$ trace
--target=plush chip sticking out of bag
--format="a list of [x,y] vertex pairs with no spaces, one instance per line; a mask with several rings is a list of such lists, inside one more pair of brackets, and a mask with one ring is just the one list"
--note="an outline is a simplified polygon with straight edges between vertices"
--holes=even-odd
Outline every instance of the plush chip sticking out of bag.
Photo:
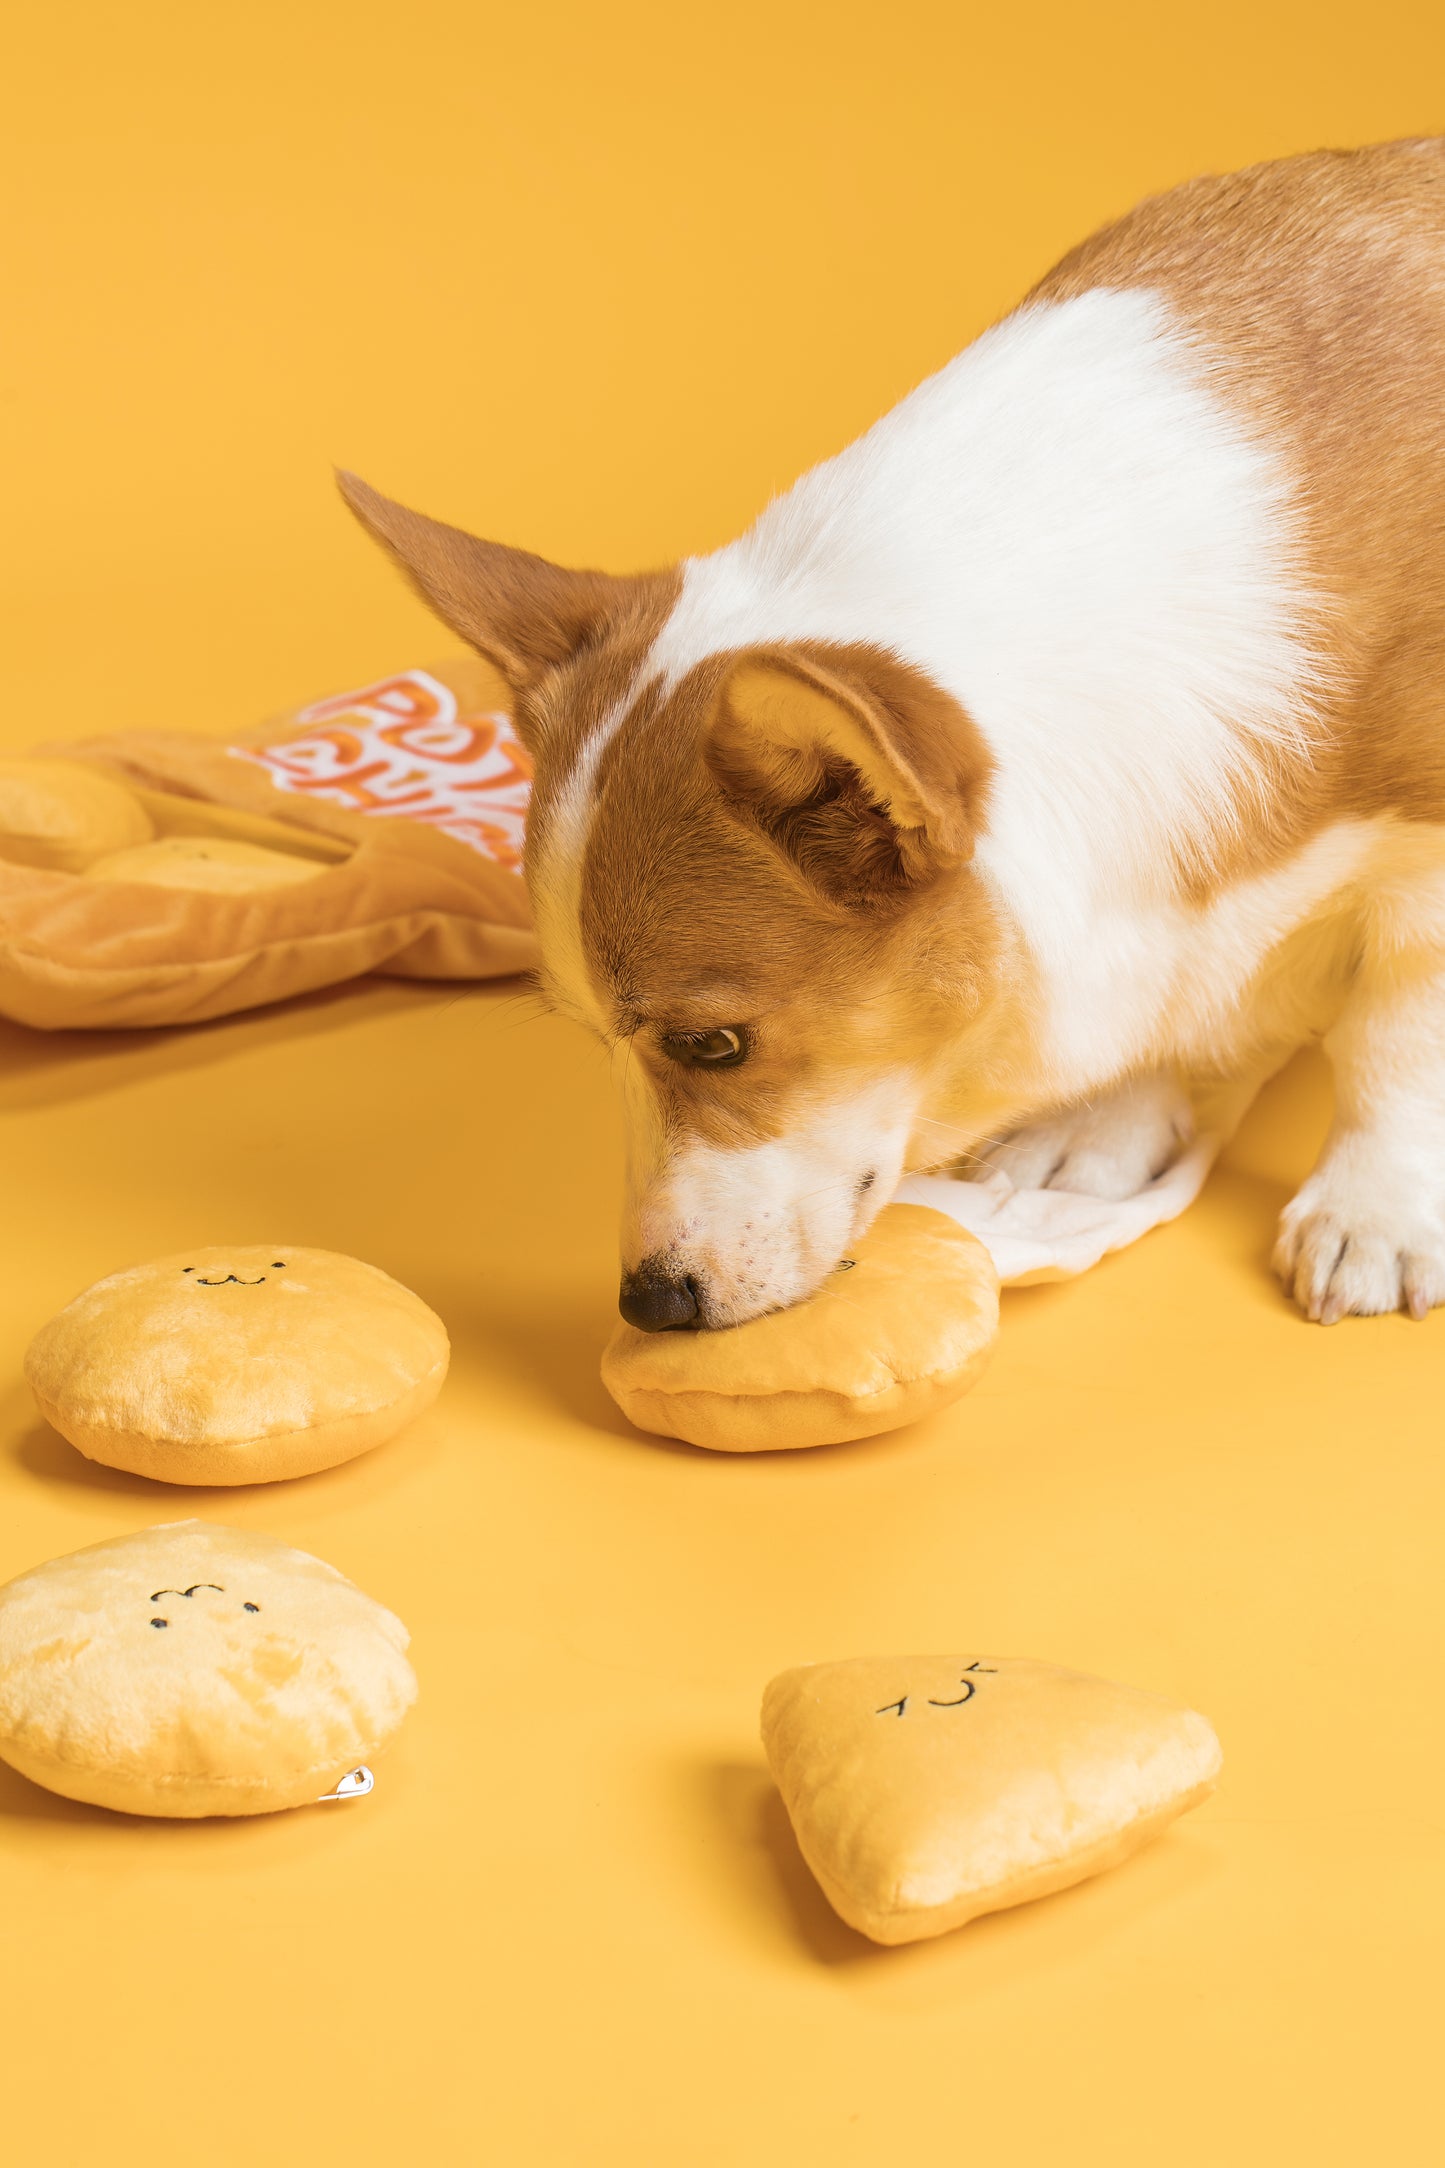
[[65,1797],[130,1813],[174,1817],[250,1815],[294,1807],[328,1796],[391,1738],[417,1695],[402,1622],[327,1563],[264,1535],[187,1520],[94,1545],[25,1572],[0,1589],[0,1757],[27,1778]]
[[762,1707],[763,1743],[804,1857],[836,1911],[852,1926],[882,1944],[896,1944],[938,1935],[985,1913],[1059,1891],[1122,1861],[1213,1790],[1221,1763],[1219,1744],[1205,1717],[1158,1696],[1047,1663],[988,1656],[860,1658],[785,1671],[767,1686]]
[[135,795],[119,783],[64,760],[19,757],[0,760],[0,860],[50,871],[81,873],[107,854],[146,844],[154,834],[153,822]]
[[943,1214],[914,1204],[887,1207],[819,1291],[803,1303],[720,1331],[647,1333],[622,1323],[603,1354],[602,1381],[629,1419],[642,1429],[718,1450],[747,1451],[816,1446],[860,1439],[900,1427],[949,1404],[971,1388],[991,1353],[998,1326],[998,1280],[988,1253],[976,1238]]
[[375,1267],[333,1252],[283,1245],[194,1249],[111,1275],[83,1292],[37,1334],[25,1356],[25,1374],[44,1418],[90,1459],[154,1479],[194,1485],[238,1485],[308,1474],[348,1460],[393,1436],[434,1401],[446,1375],[450,1348],[442,1322],[418,1297]]
[[86,879],[134,883],[210,893],[239,895],[260,893],[321,877],[327,870],[324,862],[245,841],[218,837],[176,835],[109,854],[85,868]]

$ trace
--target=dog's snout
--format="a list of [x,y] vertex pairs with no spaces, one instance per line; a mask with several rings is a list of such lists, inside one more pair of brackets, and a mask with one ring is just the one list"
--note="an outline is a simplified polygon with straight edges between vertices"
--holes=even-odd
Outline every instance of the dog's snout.
[[619,1306],[623,1318],[635,1327],[651,1332],[696,1327],[701,1313],[697,1285],[693,1278],[677,1275],[655,1260],[645,1260],[636,1271],[625,1273],[621,1283]]

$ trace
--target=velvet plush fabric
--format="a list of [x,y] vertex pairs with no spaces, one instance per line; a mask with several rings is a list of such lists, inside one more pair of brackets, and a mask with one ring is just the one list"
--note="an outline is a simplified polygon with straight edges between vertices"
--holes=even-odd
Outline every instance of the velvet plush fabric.
[[1206,1718],[1154,1695],[1054,1665],[1025,1659],[962,1655],[864,1659],[811,1665],[786,1672],[769,1683],[762,1706],[763,1743],[803,1853],[832,1905],[848,1923],[878,1942],[894,1944],[935,1936],[982,1914],[1057,1891],[1119,1862],[1213,1790],[1222,1756]]
[[406,1652],[409,1636],[401,1621],[326,1563],[264,1535],[191,1520],[147,1529],[49,1561],[0,1587],[0,1756],[29,1779],[71,1798],[132,1813],[177,1817],[263,1813],[315,1801],[389,1740],[417,1695]]
[[624,1412],[639,1428],[718,1450],[753,1451],[839,1443],[899,1428],[959,1398],[975,1382],[992,1350],[998,1327],[998,1279],[987,1252],[975,1237],[940,1213],[919,1205],[888,1206],[817,1293],[805,1303],[715,1332],[646,1333],[624,1322],[603,1352],[602,1381]]
[[44,1418],[90,1459],[159,1480],[195,1485],[238,1485],[303,1475],[354,1457],[394,1435],[435,1400],[447,1372],[450,1346],[442,1322],[416,1295],[371,1265],[338,1254],[289,1244],[195,1249],[113,1274],[84,1291],[37,1333],[25,1356],[25,1374]]

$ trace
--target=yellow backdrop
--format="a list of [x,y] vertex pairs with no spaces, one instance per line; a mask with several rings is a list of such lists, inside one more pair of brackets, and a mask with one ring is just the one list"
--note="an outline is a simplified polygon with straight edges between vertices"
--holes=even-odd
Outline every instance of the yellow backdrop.
[[[68,1806],[0,1772],[0,2121],[7,2157],[46,2164],[692,2164],[1391,2163],[1435,2160],[1442,1880],[1439,1545],[1445,1317],[1305,1327],[1264,1274],[1273,1217],[1328,1116],[1323,1074],[1306,1063],[1277,1087],[1189,1219],[1073,1286],[1009,1297],[999,1358],[972,1400],[909,1435],[823,1454],[733,1462],[639,1440],[602,1398],[595,1363],[612,1305],[616,1129],[599,1054],[512,995],[378,986],[186,1035],[0,1040],[1,1262],[0,1579],[73,1545],[197,1510],[283,1535],[335,1561],[411,1622],[423,1699],[369,1802],[234,1826],[144,1824]],[[246,6],[35,6],[3,82],[3,742],[152,722],[224,727],[428,654],[437,636],[331,497],[333,458],[435,511],[561,556],[623,568],[712,545],[929,371],[1104,215],[1194,170],[1444,125],[1445,28],[1422,0],[1230,0],[1207,6],[728,3],[250,0]],[[768,1675],[808,1656],[965,1647],[1053,1657],[1182,1697],[1214,1717],[1227,1749],[1218,1799],[1131,1866],[1083,1889],[909,1952],[877,1952],[834,1922],[799,1865],[760,1766],[755,1707]],[[419,1432],[344,1471],[252,1493],[182,1494],[91,1468],[35,1423],[18,1380],[29,1333],[92,1276],[187,1241],[276,1237],[348,1249],[395,1272],[443,1311],[456,1337],[455,1382]]]

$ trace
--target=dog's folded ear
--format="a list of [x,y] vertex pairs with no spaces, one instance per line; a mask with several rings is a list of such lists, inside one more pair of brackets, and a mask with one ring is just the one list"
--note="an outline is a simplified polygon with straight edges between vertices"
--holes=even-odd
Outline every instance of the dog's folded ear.
[[871,645],[801,642],[742,651],[731,658],[710,723],[705,753],[710,769],[731,806],[761,827],[813,885],[843,904],[869,904],[910,890],[967,861],[973,850],[992,763],[977,727],[962,706],[922,671]]
[[564,568],[526,551],[483,540],[392,501],[352,474],[337,472],[340,492],[363,526],[398,562],[422,597],[444,623],[485,656],[518,692],[594,638],[633,604],[639,582],[631,577]]

